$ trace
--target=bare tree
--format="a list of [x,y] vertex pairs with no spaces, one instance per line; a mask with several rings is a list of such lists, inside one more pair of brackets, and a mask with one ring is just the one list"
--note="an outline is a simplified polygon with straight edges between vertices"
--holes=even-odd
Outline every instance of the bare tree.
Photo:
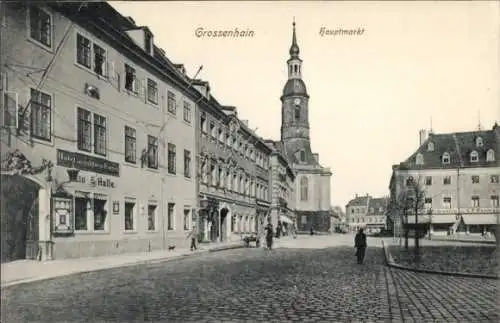
[[408,221],[408,216],[412,214],[415,218],[414,232],[415,244],[415,253],[419,253],[419,244],[420,234],[418,216],[423,213],[425,198],[425,190],[421,183],[420,176],[416,179],[410,176],[403,183],[396,202],[396,207],[403,223],[404,223],[405,249],[408,249],[408,243],[410,227]]

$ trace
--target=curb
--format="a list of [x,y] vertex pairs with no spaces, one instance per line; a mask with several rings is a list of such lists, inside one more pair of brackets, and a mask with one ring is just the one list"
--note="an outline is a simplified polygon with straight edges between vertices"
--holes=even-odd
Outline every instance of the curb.
[[496,241],[481,240],[472,240],[454,239],[437,239],[436,238],[429,240],[431,241],[450,242],[470,243],[495,245],[496,243]]
[[218,252],[228,250],[244,248],[246,247],[243,245],[235,245],[233,246],[227,246],[215,248],[209,249],[208,252]]
[[93,272],[97,272],[111,269],[122,268],[145,264],[147,265],[151,264],[155,264],[172,261],[179,260],[184,258],[188,258],[196,255],[204,253],[221,251],[231,249],[241,248],[245,246],[232,246],[222,247],[211,249],[202,249],[198,251],[168,257],[153,259],[142,260],[114,265],[103,268],[89,269],[70,272],[55,276],[45,277],[35,277],[25,278],[4,283],[2,283],[0,287],[3,289],[13,286],[36,282],[50,280],[77,274],[85,274]]
[[386,265],[391,268],[394,268],[402,270],[417,272],[421,273],[436,274],[448,276],[454,276],[463,277],[476,278],[489,279],[500,280],[499,276],[490,275],[482,274],[476,274],[460,272],[449,272],[433,270],[423,269],[412,267],[401,265],[395,262],[387,247],[386,246],[384,241],[382,241],[382,245],[384,250],[385,258]]

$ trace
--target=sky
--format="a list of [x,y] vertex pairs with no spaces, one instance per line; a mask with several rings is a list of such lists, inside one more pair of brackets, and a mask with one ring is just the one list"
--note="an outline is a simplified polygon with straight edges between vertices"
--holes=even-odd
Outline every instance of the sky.
[[[320,163],[332,170],[331,203],[343,207],[357,194],[369,194],[376,197],[387,195],[392,165],[404,160],[419,147],[419,130],[432,128],[435,133],[470,131],[478,128],[479,123],[485,128],[491,129],[495,121],[500,122],[499,27],[500,7],[498,2],[363,2],[249,2],[116,2],[112,4],[123,16],[131,16],[138,25],[148,26],[153,33],[155,45],[164,49],[171,62],[184,64],[190,77],[203,65],[199,78],[209,81],[212,95],[222,104],[236,106],[241,120],[249,120],[249,124],[261,137],[279,140],[281,119],[281,94],[287,78],[287,61],[292,37],[292,22],[295,17],[303,75],[309,95],[309,114],[312,151],[319,153]],[[252,30],[254,37],[234,38],[197,37],[197,28],[205,30]],[[345,29],[365,30],[359,35],[319,34],[323,26],[326,30]]]

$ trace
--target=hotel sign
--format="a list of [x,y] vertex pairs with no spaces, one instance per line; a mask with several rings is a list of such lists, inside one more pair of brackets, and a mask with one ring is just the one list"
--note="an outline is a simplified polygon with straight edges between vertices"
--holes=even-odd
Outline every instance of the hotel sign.
[[68,167],[73,167],[84,171],[88,171],[102,174],[106,175],[119,176],[119,163],[112,162],[105,159],[86,155],[78,153],[57,149],[57,165]]

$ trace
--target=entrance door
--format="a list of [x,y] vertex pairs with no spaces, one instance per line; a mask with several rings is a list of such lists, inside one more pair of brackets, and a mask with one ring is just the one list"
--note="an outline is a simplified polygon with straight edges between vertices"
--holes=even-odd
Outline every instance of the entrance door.
[[20,176],[1,175],[1,197],[2,202],[0,211],[1,223],[1,262],[5,262],[23,259],[36,259],[38,252],[38,194],[39,186],[30,180]]

